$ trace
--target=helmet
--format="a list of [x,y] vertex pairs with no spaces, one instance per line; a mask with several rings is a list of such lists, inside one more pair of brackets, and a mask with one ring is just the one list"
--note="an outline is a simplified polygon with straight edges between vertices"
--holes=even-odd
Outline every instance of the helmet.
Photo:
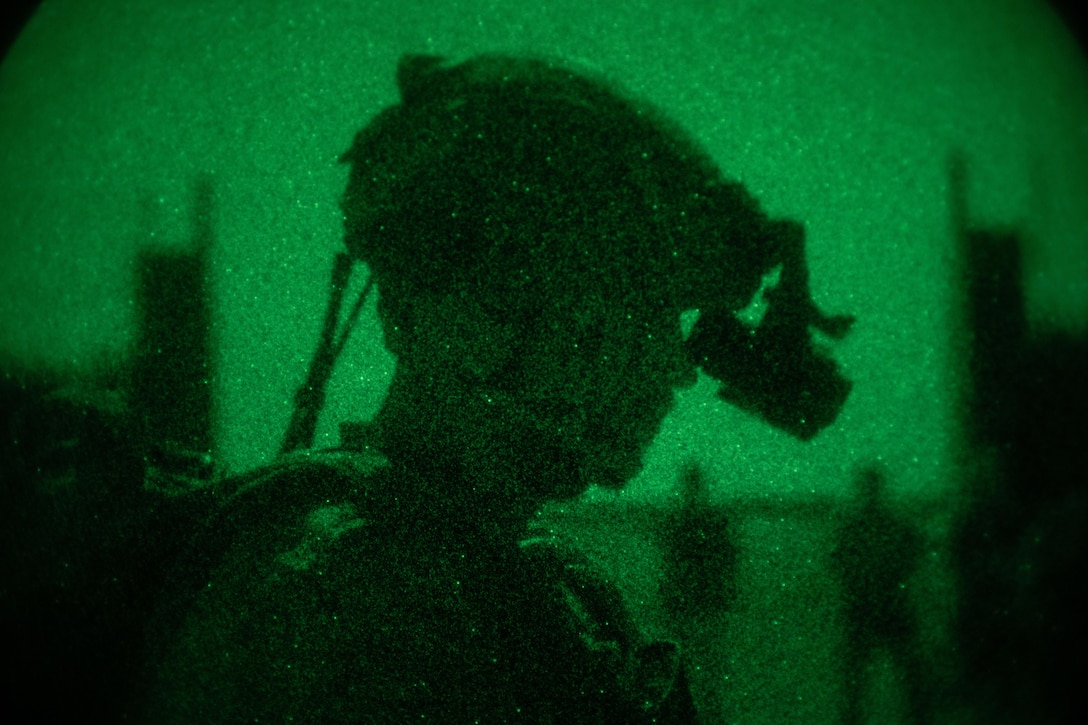
[[[834,421],[851,388],[834,363],[813,346],[812,329],[841,339],[853,319],[822,315],[810,298],[802,225],[768,218],[742,185],[725,179],[707,152],[654,108],[624,95],[606,81],[550,61],[483,55],[455,65],[433,56],[405,56],[396,75],[402,102],[383,111],[359,133],[341,160],[352,165],[345,201],[348,252],[368,265],[386,289],[432,289],[443,281],[473,284],[480,294],[493,294],[500,309],[517,309],[542,299],[572,303],[587,291],[572,279],[609,280],[624,289],[624,302],[677,313],[696,308],[702,314],[685,344],[694,361],[722,384],[718,395],[803,440]],[[759,291],[764,275],[780,268],[779,285],[765,296],[770,306],[759,325],[748,325],[736,316]]]

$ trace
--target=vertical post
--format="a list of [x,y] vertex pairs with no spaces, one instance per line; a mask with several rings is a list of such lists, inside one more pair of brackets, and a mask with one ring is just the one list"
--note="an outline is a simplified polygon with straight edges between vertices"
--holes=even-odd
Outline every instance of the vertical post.
[[[136,297],[140,318],[133,379],[134,404],[136,419],[145,447],[153,458],[209,461],[211,452],[212,370],[210,343],[211,311],[207,291],[208,259],[214,240],[213,218],[214,192],[210,179],[204,175],[194,185],[191,243],[182,249],[146,249],[138,251]],[[160,464],[172,469],[171,464],[158,460]]]

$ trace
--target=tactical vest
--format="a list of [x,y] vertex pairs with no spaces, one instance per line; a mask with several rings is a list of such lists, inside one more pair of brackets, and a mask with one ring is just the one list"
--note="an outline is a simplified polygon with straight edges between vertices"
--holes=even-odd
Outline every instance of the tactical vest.
[[150,722],[312,722],[317,723],[430,722],[621,723],[691,721],[694,715],[673,644],[644,642],[615,588],[579,553],[551,537],[532,538],[508,547],[487,539],[474,524],[399,490],[391,465],[375,453],[337,451],[295,454],[223,485],[222,502],[178,565],[150,630],[150,678],[141,708]]

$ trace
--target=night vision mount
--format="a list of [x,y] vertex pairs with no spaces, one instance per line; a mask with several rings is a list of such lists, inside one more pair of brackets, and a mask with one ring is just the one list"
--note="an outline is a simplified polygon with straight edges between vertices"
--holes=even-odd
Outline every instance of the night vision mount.
[[748,325],[731,309],[703,311],[686,343],[690,354],[703,371],[720,382],[719,397],[801,440],[810,440],[837,418],[853,386],[840,372],[836,363],[819,349],[812,333],[818,332],[834,340],[843,339],[855,320],[851,315],[827,316],[817,308],[810,295],[807,265],[804,256],[804,230],[800,224],[786,221],[768,223],[769,262],[777,262],[781,269],[778,284],[764,294],[767,310],[758,325]]

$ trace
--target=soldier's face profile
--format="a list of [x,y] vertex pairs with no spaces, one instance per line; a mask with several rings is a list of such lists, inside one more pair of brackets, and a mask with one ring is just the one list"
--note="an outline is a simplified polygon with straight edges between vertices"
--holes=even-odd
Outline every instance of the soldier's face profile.
[[481,381],[484,394],[497,382],[499,391],[490,399],[498,417],[529,425],[555,439],[560,446],[581,458],[584,479],[603,486],[618,487],[637,474],[642,467],[642,457],[674,402],[674,390],[695,383],[695,366],[683,352],[679,320],[662,313],[650,316],[630,314],[618,306],[589,306],[576,311],[552,308],[534,319],[517,342],[511,363],[498,381]]
[[584,479],[608,487],[618,487],[640,472],[643,455],[673,403],[673,391],[695,382],[695,365],[683,352],[679,318],[661,310],[626,310],[618,305],[584,303],[574,308],[548,304],[515,322],[503,310],[480,307],[471,294],[450,294],[417,306],[409,342],[400,352],[397,364],[417,369],[426,379],[453,379],[470,390],[469,403],[480,407],[489,427],[516,447],[519,441],[541,440],[576,458]]

